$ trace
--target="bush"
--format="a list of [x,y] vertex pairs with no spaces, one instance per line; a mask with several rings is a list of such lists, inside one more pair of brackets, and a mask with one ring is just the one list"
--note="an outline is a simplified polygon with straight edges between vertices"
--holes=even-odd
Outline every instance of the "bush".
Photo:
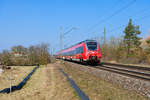
[[31,46],[28,48],[26,48],[22,46],[21,45],[12,47],[10,53],[8,50],[4,50],[0,55],[0,62],[4,65],[10,66],[13,65],[19,65],[17,66],[22,65],[20,66],[29,65],[35,65],[40,64],[44,65],[50,63],[51,59],[50,60],[50,55],[48,51],[49,51],[49,46],[50,45],[46,44],[43,43],[35,46]]

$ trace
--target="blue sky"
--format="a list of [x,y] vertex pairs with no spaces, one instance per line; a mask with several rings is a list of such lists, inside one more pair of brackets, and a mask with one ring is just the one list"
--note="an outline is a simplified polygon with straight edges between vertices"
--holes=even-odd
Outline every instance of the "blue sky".
[[37,44],[42,43],[49,43],[56,52],[59,48],[59,40],[60,26],[62,26],[64,33],[73,27],[76,27],[76,29],[72,31],[64,37],[63,41],[64,45],[68,46],[80,41],[93,37],[102,37],[103,35],[102,31],[106,26],[106,33],[107,39],[112,36],[117,37],[122,36],[124,27],[122,27],[114,31],[110,32],[109,31],[115,28],[123,25],[128,23],[129,18],[132,18],[135,25],[140,25],[141,37],[144,37],[150,35],[149,31],[150,29],[150,0],[137,0],[131,5],[117,14],[107,20],[107,21],[103,22],[101,21],[106,19],[110,16],[115,12],[132,2],[134,0],[0,0],[0,51],[5,49],[9,49],[15,45],[22,45],[26,47]]

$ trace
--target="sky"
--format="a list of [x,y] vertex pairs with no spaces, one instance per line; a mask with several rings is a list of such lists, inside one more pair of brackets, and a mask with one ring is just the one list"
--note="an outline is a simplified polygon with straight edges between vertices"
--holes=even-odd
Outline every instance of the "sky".
[[[42,43],[49,43],[51,48],[55,51],[59,51],[60,31],[60,27],[62,27],[63,39],[63,43],[64,47],[67,47],[83,40],[95,37],[103,37],[103,31],[105,26],[106,30],[106,38],[108,39],[113,36],[114,37],[119,37],[124,35],[123,31],[125,27],[121,25],[127,25],[130,18],[132,18],[134,24],[140,26],[141,33],[140,37],[145,37],[150,35],[150,0],[0,0],[0,52],[5,49],[9,49],[13,46],[18,45],[22,45],[28,48],[30,45],[34,45]],[[69,31],[65,36],[64,34]]]

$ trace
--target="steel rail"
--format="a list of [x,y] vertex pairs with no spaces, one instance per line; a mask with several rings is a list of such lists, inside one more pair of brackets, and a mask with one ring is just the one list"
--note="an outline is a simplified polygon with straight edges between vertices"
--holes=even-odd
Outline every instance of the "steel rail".
[[117,68],[113,66],[113,67],[103,65],[103,66],[100,67],[110,68],[116,70],[118,70],[131,73],[145,76],[150,77],[150,73],[147,73],[139,71],[134,71],[130,69],[131,70],[122,68]]
[[[96,69],[104,70],[108,71],[122,75],[123,75],[131,77],[138,79],[141,79],[146,81],[150,81],[150,78],[145,78],[147,77],[140,76],[130,73],[124,72],[117,70],[116,70],[109,68],[99,66],[95,66]],[[91,66],[89,67],[94,67],[92,66]]]
[[[141,79],[146,81],[150,81],[150,74],[148,73],[142,72],[134,71],[130,69],[131,70],[124,69],[120,68],[122,69],[118,68],[114,68],[114,66],[110,66],[103,65],[99,66],[95,66],[96,69],[99,69],[108,71],[119,74],[131,77],[138,79]],[[89,66],[92,67],[94,66]]]
[[119,67],[123,67],[133,69],[141,70],[150,71],[150,68],[142,66],[128,65],[122,64],[110,63],[106,62],[102,62],[103,65],[109,65]]

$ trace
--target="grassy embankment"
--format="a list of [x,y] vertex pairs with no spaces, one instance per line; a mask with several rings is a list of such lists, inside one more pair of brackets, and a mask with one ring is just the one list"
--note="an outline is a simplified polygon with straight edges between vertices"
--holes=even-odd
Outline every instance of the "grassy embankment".
[[[149,98],[142,96],[141,95],[136,93],[136,92],[126,90],[116,85],[114,85],[106,81],[104,81],[104,80],[89,73],[88,72],[86,73],[78,69],[77,64],[73,65],[75,64],[69,64],[71,65],[66,64],[62,64],[60,65],[63,69],[69,76],[69,77],[73,79],[76,83],[85,93],[86,94],[88,95],[91,100],[149,100]],[[81,67],[85,67],[87,66],[83,66]]]

